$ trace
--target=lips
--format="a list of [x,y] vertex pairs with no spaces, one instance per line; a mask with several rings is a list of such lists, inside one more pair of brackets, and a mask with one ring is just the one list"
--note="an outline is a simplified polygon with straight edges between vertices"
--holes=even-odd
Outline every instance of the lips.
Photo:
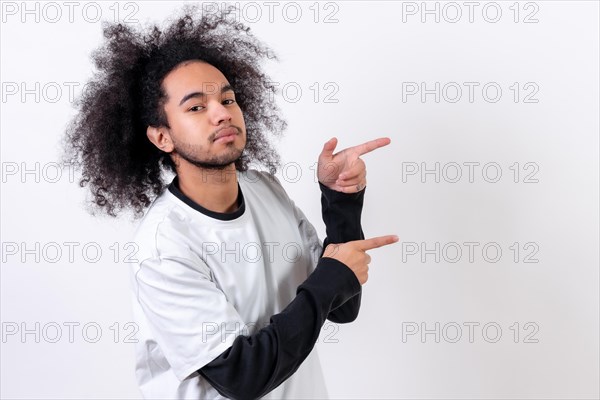
[[232,136],[237,135],[238,132],[236,128],[232,127],[228,127],[221,130],[219,132],[215,137],[215,141],[218,139],[223,138],[221,137]]

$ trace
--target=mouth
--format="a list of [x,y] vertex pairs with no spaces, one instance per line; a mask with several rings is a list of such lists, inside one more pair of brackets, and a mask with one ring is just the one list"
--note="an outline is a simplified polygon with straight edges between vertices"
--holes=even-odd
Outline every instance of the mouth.
[[216,136],[214,140],[214,142],[226,142],[233,141],[238,133],[237,129],[233,127],[229,127],[221,130],[219,132]]

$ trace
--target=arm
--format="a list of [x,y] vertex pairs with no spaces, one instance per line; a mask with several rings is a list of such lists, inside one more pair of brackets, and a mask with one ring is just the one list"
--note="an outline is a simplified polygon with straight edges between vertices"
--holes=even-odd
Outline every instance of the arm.
[[345,265],[337,260],[325,257],[320,260],[314,272],[298,287],[295,299],[280,313],[272,316],[269,325],[250,336],[238,336],[230,348],[198,371],[221,395],[231,398],[260,398],[278,386],[295,372],[313,348],[323,325],[331,310],[339,306],[360,292],[361,285],[352,271]]
[[200,374],[222,395],[231,398],[258,398],[273,390],[294,373],[312,350],[329,312],[356,294],[360,289],[360,283],[353,271],[343,263],[330,257],[321,258],[312,274],[297,288],[295,297],[283,311],[270,317],[270,324],[251,335],[244,335],[245,322],[213,280],[208,266],[196,255],[180,247],[180,240],[183,234],[178,231],[169,230],[156,234],[159,240],[170,245],[162,245],[160,254],[140,261],[140,267],[134,275],[137,289],[134,293],[148,319],[148,322],[158,344],[177,378],[182,381],[194,374]]
[[[328,244],[333,243],[343,243],[354,240],[361,240],[365,238],[361,225],[361,215],[364,199],[365,189],[355,193],[343,193],[330,189],[320,182],[319,183],[322,195],[321,197],[322,213],[323,220],[326,226],[326,237],[323,243],[321,257]],[[361,303],[362,287],[360,291],[346,302],[339,307],[332,310],[327,319],[336,323],[345,323],[354,321],[358,315]]]

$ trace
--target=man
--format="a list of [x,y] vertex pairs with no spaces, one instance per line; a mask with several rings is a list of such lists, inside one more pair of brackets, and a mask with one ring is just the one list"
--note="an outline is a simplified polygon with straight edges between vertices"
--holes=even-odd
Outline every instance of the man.
[[[70,144],[77,149],[85,167],[84,180],[95,186],[96,204],[107,207],[109,214],[124,200],[138,210],[149,203],[144,189],[151,187],[156,195],[135,233],[138,263],[132,269],[132,300],[134,316],[139,326],[136,377],[145,398],[324,398],[327,394],[314,344],[326,319],[342,324],[356,319],[361,302],[361,285],[366,282],[370,257],[365,251],[398,241],[393,235],[364,240],[360,219],[366,182],[365,164],[358,156],[391,143],[384,137],[334,154],[336,138],[327,141],[319,157],[318,176],[327,235],[322,245],[311,223],[289,197],[273,174],[246,168],[249,154],[273,167],[266,144],[257,142],[259,111],[248,104],[254,93],[251,82],[265,79],[252,62],[222,58],[241,48],[227,50],[215,28],[230,24],[226,17],[195,19],[191,10],[162,36],[155,29],[144,40],[120,24],[105,30],[109,43],[97,56],[97,64],[108,71],[82,103],[82,115],[71,127]],[[159,162],[175,171],[175,176],[165,191],[156,190],[156,173]],[[128,197],[119,192],[119,186],[129,186]],[[244,117],[249,116],[254,130],[249,130]]]

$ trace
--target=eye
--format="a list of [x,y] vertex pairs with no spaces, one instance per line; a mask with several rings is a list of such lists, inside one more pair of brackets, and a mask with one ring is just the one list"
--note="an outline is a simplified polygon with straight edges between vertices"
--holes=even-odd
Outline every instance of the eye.
[[231,99],[227,99],[223,101],[226,102],[231,102],[226,104],[231,104],[235,103],[235,100]]
[[197,108],[199,107],[203,107],[198,105],[196,106],[194,106],[189,109],[189,111],[198,111]]

